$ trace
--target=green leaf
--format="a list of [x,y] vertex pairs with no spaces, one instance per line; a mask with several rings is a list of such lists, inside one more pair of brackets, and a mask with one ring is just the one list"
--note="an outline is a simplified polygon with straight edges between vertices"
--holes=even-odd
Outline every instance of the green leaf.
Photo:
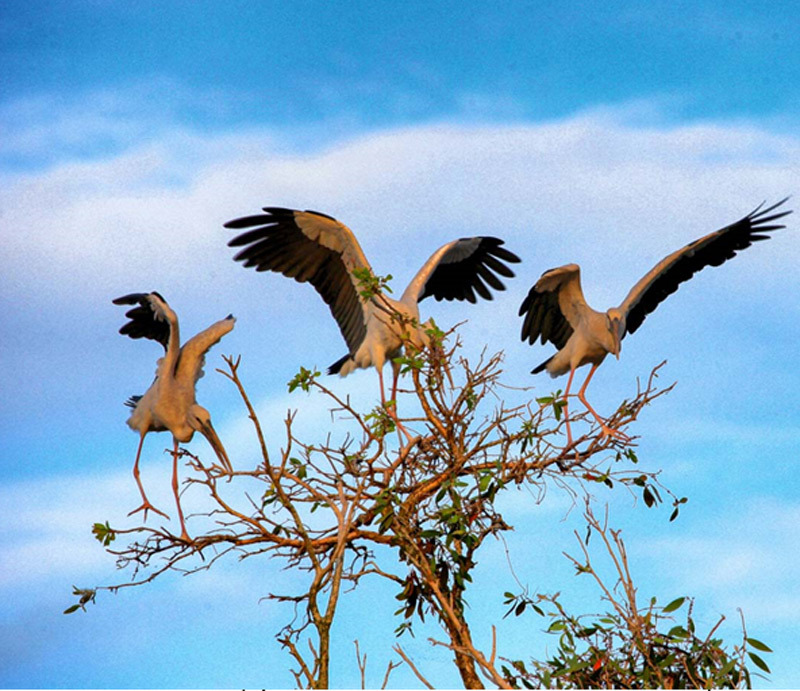
[[665,613],[669,613],[677,610],[682,606],[686,599],[685,597],[679,597],[668,604],[661,610]]
[[394,513],[388,512],[380,521],[378,529],[380,533],[385,533],[392,525],[394,521]]
[[290,393],[299,388],[306,392],[310,391],[310,387],[316,378],[320,376],[320,372],[315,369],[313,371],[305,368],[306,367],[301,367],[299,372],[287,383],[288,389]]
[[591,663],[588,661],[581,661],[579,660],[563,671],[564,675],[576,672],[589,667]]
[[115,540],[116,534],[107,521],[104,523],[94,523],[92,529],[92,533],[98,541],[100,541],[106,547]]
[[80,609],[80,605],[76,604],[75,604],[66,609],[63,613],[66,614],[70,614]]
[[668,631],[668,637],[673,638],[684,639],[689,637],[689,633],[683,626],[677,625]]
[[394,277],[389,274],[384,277],[372,274],[371,270],[367,267],[352,269],[352,275],[357,279],[358,283],[359,292],[363,300],[367,301],[384,290],[389,293],[393,292],[387,283]]
[[762,642],[756,639],[748,637],[746,639],[747,643],[757,650],[764,652],[772,652],[774,651]]
[[649,488],[645,487],[643,494],[644,501],[647,507],[650,508],[655,504],[655,498]]
[[749,657],[751,658],[755,665],[767,673],[772,673],[769,667],[763,659],[759,656],[752,652],[748,652]]

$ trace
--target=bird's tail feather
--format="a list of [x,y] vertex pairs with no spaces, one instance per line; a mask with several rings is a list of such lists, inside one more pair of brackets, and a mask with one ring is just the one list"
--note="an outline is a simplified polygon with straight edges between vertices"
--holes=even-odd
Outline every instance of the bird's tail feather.
[[552,356],[543,362],[531,371],[532,374],[537,374],[545,370],[548,364],[550,363],[554,356]]
[[327,371],[329,375],[338,374],[344,365],[351,357],[350,353],[341,358],[331,365],[329,367]]

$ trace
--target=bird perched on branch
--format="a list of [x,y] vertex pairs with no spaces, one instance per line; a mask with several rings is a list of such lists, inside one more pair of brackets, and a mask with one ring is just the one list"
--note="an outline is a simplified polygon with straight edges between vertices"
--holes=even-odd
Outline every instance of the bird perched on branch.
[[[271,270],[301,282],[310,282],[329,306],[350,352],[328,368],[328,373],[346,375],[355,369],[373,366],[378,370],[382,403],[386,403],[382,372],[385,361],[397,357],[401,352],[404,334],[418,347],[426,342],[424,330],[420,327],[418,303],[431,295],[438,300],[464,300],[474,303],[478,297],[492,300],[490,288],[500,291],[506,288],[496,275],[510,278],[515,275],[506,264],[520,262],[516,255],[503,248],[504,241],[493,237],[471,237],[452,241],[439,248],[422,267],[408,286],[399,301],[387,297],[379,287],[365,291],[364,282],[373,277],[370,266],[352,231],[334,218],[319,212],[266,207],[264,213],[232,220],[224,226],[233,229],[250,229],[230,240],[229,246],[245,248],[235,255],[236,260],[259,271]],[[393,376],[391,400],[395,399],[399,366],[392,361]]]
[[[579,265],[571,264],[546,271],[531,289],[520,307],[519,313],[524,319],[521,332],[521,340],[534,344],[537,338],[556,346],[558,352],[533,370],[534,375],[544,370],[554,377],[570,372],[564,396],[567,401],[576,368],[588,364],[592,366],[577,396],[600,424],[604,435],[627,436],[617,430],[611,429],[586,400],[585,391],[595,371],[609,353],[619,358],[621,341],[626,334],[635,332],[651,312],[683,283],[705,267],[720,265],[754,242],[771,238],[768,233],[786,227],[774,223],[792,211],[776,211],[789,197],[763,210],[763,204],[739,221],[701,238],[670,254],[653,267],[631,290],[620,305],[603,313],[593,310],[585,301],[581,287]],[[566,407],[564,407],[569,446],[572,442]]]
[[143,511],[145,521],[149,509],[167,518],[166,514],[154,507],[147,498],[141,482],[138,467],[144,438],[148,432],[171,431],[174,440],[172,485],[181,525],[182,539],[189,540],[179,499],[177,470],[178,444],[190,441],[197,430],[208,440],[226,472],[233,473],[228,456],[211,423],[209,412],[195,402],[195,387],[198,379],[203,376],[204,358],[209,349],[234,328],[235,319],[231,314],[190,339],[181,348],[177,315],[158,292],[128,294],[112,301],[118,305],[137,305],[125,314],[131,320],[120,328],[119,332],[134,339],[145,338],[161,343],[165,350],[164,356],[158,361],[155,380],[143,396],[132,396],[125,404],[134,409],[126,424],[139,433],[140,437],[133,472],[143,500],[143,504],[128,515]]

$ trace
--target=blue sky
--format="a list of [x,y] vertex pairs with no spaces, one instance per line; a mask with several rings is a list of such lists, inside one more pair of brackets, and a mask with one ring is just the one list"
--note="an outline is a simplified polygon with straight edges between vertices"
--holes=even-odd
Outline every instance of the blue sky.
[[[6,509],[0,522],[0,648],[0,685],[8,687],[255,687],[291,685],[286,659],[272,638],[287,612],[258,600],[272,589],[292,588],[292,577],[270,562],[221,565],[216,574],[166,578],[152,587],[105,597],[85,615],[63,616],[71,586],[114,582],[114,564],[88,533],[96,519],[123,525],[138,496],[130,471],[137,443],[120,402],[148,385],[159,347],[119,337],[122,314],[109,300],[128,292],[158,289],[171,302],[187,335],[233,311],[237,327],[213,353],[198,391],[236,465],[251,454],[234,391],[212,368],[220,353],[243,353],[248,388],[275,435],[287,407],[298,407],[310,435],[323,404],[286,393],[285,383],[301,365],[325,366],[344,353],[338,330],[313,289],[244,270],[232,263],[222,222],[269,205],[320,209],[353,228],[377,273],[394,273],[399,288],[436,247],[457,236],[496,234],[525,259],[508,291],[491,306],[423,305],[441,324],[470,319],[463,332],[467,350],[504,349],[509,382],[535,385],[535,396],[565,383],[527,375],[550,351],[520,344],[515,310],[542,270],[572,261],[581,263],[586,297],[598,310],[619,302],[633,283],[666,253],[751,211],[759,202],[800,194],[800,43],[796,16],[775,2],[616,3],[611,11],[596,3],[234,2],[113,3],[95,2],[6,2],[0,5],[0,367],[1,502]],[[800,508],[797,477],[800,244],[795,213],[782,231],[721,268],[704,271],[673,295],[623,347],[622,360],[605,363],[588,392],[601,413],[634,390],[636,380],[665,358],[664,380],[679,382],[674,392],[653,405],[637,427],[640,458],[690,501],[674,524],[618,495],[611,519],[623,532],[644,591],[666,598],[695,594],[702,624],[725,612],[735,634],[736,607],[744,608],[750,633],[774,646],[772,687],[796,686]],[[593,592],[574,580],[561,554],[580,518],[556,497],[537,507],[528,495],[512,498],[508,514],[517,520],[515,568],[535,590],[570,593],[580,610],[600,608]],[[390,656],[393,603],[376,583],[362,591],[376,617],[366,632],[355,596],[342,603],[335,684],[358,685],[351,640],[360,638],[376,685]],[[486,550],[476,584],[475,630],[489,629],[509,585],[501,546]],[[164,434],[146,440],[142,471],[154,498],[170,505]],[[438,685],[457,685],[447,661],[427,644],[425,628],[407,648]],[[334,384],[369,404],[377,394],[374,373],[362,371]],[[529,621],[500,630],[510,644],[539,623]],[[413,677],[398,669],[394,685],[414,685]]]

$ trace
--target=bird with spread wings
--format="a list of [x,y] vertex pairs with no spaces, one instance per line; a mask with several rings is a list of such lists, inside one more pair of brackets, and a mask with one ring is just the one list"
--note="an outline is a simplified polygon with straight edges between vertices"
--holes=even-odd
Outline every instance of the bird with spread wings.
[[[604,434],[625,437],[622,432],[610,428],[585,399],[585,391],[597,368],[609,353],[619,358],[622,339],[639,328],[645,319],[657,306],[697,272],[708,266],[718,266],[755,242],[770,238],[769,233],[786,227],[774,222],[790,214],[789,210],[775,210],[787,201],[788,197],[766,208],[761,205],[739,221],[698,239],[662,259],[633,287],[620,305],[603,313],[595,311],[585,301],[581,286],[579,265],[571,264],[546,271],[533,286],[520,307],[519,314],[523,319],[521,338],[533,345],[539,337],[541,344],[550,342],[558,349],[557,353],[531,371],[535,374],[545,370],[554,377],[570,372],[563,399],[567,402],[576,368],[591,363],[591,368],[577,396],[599,423]],[[566,405],[564,411],[569,446],[572,440]]]
[[181,526],[181,538],[189,542],[178,492],[178,444],[190,441],[197,430],[204,435],[212,447],[226,472],[233,473],[228,456],[211,423],[209,411],[196,403],[196,382],[202,377],[205,355],[213,345],[234,328],[235,318],[230,315],[197,334],[181,347],[177,315],[158,292],[129,294],[115,299],[113,303],[119,305],[136,305],[125,314],[129,321],[120,328],[120,333],[134,339],[145,338],[159,342],[164,348],[164,356],[158,361],[155,379],[144,395],[131,397],[126,403],[133,411],[127,423],[140,437],[133,473],[143,500],[143,504],[128,515],[142,511],[146,521],[148,509],[168,518],[166,514],[152,506],[144,491],[139,474],[139,464],[144,438],[148,432],[171,431],[174,440],[172,485]]
[[382,403],[386,403],[382,369],[387,359],[392,361],[393,383],[390,401],[395,399],[399,365],[392,360],[401,353],[404,336],[418,347],[426,342],[425,330],[420,325],[418,303],[431,296],[438,300],[460,300],[475,303],[478,297],[492,300],[491,289],[502,291],[505,287],[498,275],[508,278],[515,276],[506,263],[518,263],[520,259],[502,246],[504,242],[498,238],[481,236],[454,240],[442,246],[429,258],[409,284],[399,301],[390,298],[380,291],[364,299],[363,277],[372,275],[370,266],[353,232],[346,226],[330,216],[316,211],[266,207],[261,214],[236,219],[224,224],[229,229],[248,229],[227,243],[233,247],[242,247],[234,259],[259,271],[274,271],[300,282],[310,282],[329,307],[347,345],[348,353],[328,368],[329,373],[347,375],[355,369],[373,366],[378,370]]

